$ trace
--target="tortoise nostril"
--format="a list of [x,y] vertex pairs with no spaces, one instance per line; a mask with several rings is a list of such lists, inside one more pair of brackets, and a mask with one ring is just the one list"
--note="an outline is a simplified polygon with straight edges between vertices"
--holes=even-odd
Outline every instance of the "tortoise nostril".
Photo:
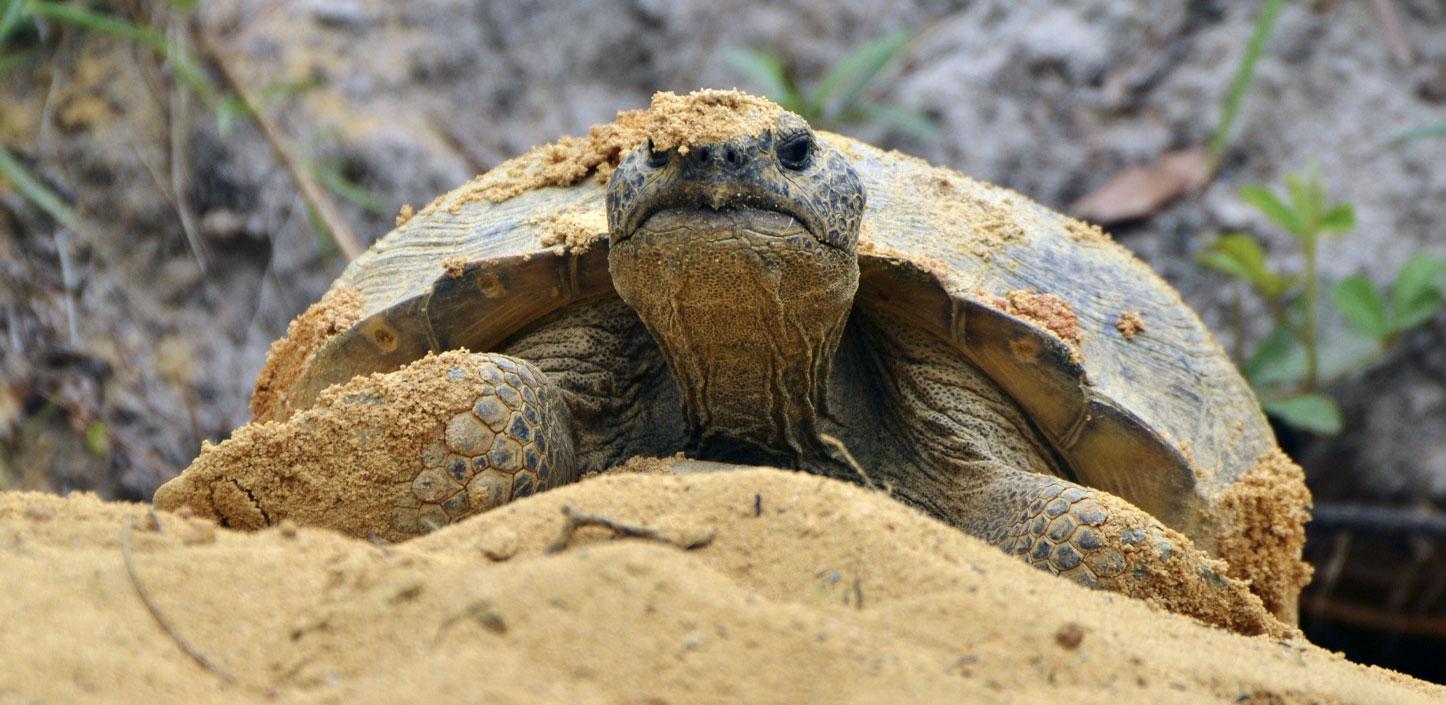
[[708,164],[711,158],[711,153],[709,147],[700,147],[695,150],[697,161],[702,164]]
[[730,146],[725,149],[725,159],[728,164],[735,166],[740,162],[739,154],[735,148]]

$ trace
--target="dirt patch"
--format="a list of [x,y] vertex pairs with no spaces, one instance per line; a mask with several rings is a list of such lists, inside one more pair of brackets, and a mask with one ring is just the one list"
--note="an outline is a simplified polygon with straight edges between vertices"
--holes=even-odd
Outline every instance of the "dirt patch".
[[1081,333],[1077,318],[1067,301],[1055,294],[1038,292],[1032,289],[1018,289],[1006,292],[1003,296],[984,295],[984,300],[1005,313],[1028,320],[1044,328],[1078,351],[1081,341]]
[[[162,511],[154,528],[143,505],[102,502],[90,495],[0,494],[0,546],[10,570],[0,571],[0,616],[9,637],[0,644],[0,695],[26,701],[164,702],[182,692],[192,701],[280,703],[445,701],[461,693],[486,702],[814,702],[838,699],[883,702],[1235,702],[1245,693],[1262,702],[1433,702],[1446,690],[1379,669],[1357,666],[1305,642],[1242,637],[1050,576],[874,492],[818,477],[769,469],[681,476],[642,473],[605,476],[528,498],[414,541],[385,547],[321,530],[288,526],[252,533],[218,529]],[[668,532],[712,530],[715,540],[692,551],[581,528],[565,551],[545,552],[564,523],[563,507]],[[141,587],[169,627],[236,683],[228,685],[187,657],[137,598]]]
[[1145,324],[1143,319],[1137,311],[1132,310],[1128,310],[1121,313],[1115,324],[1115,328],[1127,339],[1132,339],[1137,335],[1145,330]]
[[564,137],[553,143],[536,147],[519,157],[509,160],[428,206],[423,214],[440,207],[454,212],[464,204],[481,200],[500,202],[536,188],[573,185],[592,174],[603,183],[628,151],[650,139],[657,150],[677,149],[685,154],[693,144],[715,142],[758,133],[772,126],[783,110],[773,102],[737,91],[703,90],[680,96],[667,91],[654,94],[649,109],[621,111],[614,122],[593,126],[585,137]]
[[594,243],[607,237],[608,227],[605,213],[599,208],[576,208],[564,211],[544,213],[533,219],[533,223],[543,228],[543,233],[538,242],[543,247],[557,247],[579,254],[586,253]]
[[360,320],[363,303],[360,295],[345,287],[336,287],[291,322],[285,336],[272,344],[254,385],[250,407],[256,421],[283,421],[296,412],[287,396],[288,391],[297,379],[308,367],[314,356],[331,337],[346,330]]
[[1311,578],[1314,568],[1299,559],[1306,539],[1304,524],[1310,519],[1311,495],[1304,482],[1304,474],[1300,467],[1281,451],[1277,449],[1263,457],[1244,475],[1226,489],[1218,504],[1230,521],[1221,532],[1218,545],[1219,554],[1231,565],[1231,575],[1251,582],[1254,590],[1272,613],[1288,619],[1297,613],[1296,597]]

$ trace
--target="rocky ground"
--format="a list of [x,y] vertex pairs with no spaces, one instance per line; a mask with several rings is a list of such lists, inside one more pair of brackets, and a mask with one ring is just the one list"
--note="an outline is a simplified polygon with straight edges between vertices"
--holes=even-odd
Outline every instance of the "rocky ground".
[[[1207,140],[1253,21],[1254,3],[1047,2],[901,3],[885,18],[867,1],[742,8],[714,2],[549,3],[385,2],[378,0],[213,0],[189,18],[145,2],[125,5],[187,45],[219,94],[247,92],[267,126],[174,81],[175,70],[145,46],[54,22],[20,28],[4,46],[23,53],[0,74],[0,141],[80,215],[80,226],[63,229],[13,190],[0,186],[0,439],[0,488],[93,489],[110,498],[144,498],[193,458],[201,440],[222,438],[249,417],[245,402],[267,346],[340,270],[346,259],[322,222],[329,214],[299,195],[298,179],[316,182],[340,221],[364,243],[384,233],[401,203],[420,204],[513,154],[645,104],[653,91],[753,85],[722,57],[735,48],[773,51],[808,85],[859,43],[899,27],[919,30],[869,98],[923,112],[940,127],[927,138],[872,122],[832,126],[1008,186],[1061,210],[1123,168]],[[1328,242],[1322,269],[1331,279],[1360,271],[1385,282],[1410,253],[1425,248],[1446,255],[1446,139],[1385,146],[1391,136],[1441,119],[1446,87],[1446,7],[1430,0],[1396,1],[1407,56],[1395,58],[1390,34],[1368,3],[1291,3],[1280,16],[1218,177],[1211,188],[1113,232],[1167,277],[1233,348],[1233,284],[1194,265],[1193,256],[1219,230],[1246,229],[1265,239],[1274,257],[1295,268],[1290,241],[1237,199],[1238,185],[1281,182],[1284,173],[1316,163],[1332,196],[1355,204],[1359,225],[1348,239]],[[1291,434],[1286,444],[1305,465],[1318,499],[1441,506],[1446,492],[1446,319],[1439,316],[1398,343],[1384,364],[1331,390],[1345,408],[1346,432],[1333,439]],[[1378,540],[1408,556],[1408,574],[1388,574],[1382,600],[1394,615],[1441,615],[1440,543],[1392,535]],[[1363,552],[1334,534],[1313,545],[1326,586]],[[1264,316],[1247,310],[1250,335],[1262,332]]]

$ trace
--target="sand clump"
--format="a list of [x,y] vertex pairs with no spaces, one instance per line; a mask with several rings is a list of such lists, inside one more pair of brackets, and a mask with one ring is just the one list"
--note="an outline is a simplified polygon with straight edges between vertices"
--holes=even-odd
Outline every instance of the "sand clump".
[[288,397],[288,392],[302,373],[309,368],[315,355],[331,337],[345,331],[361,319],[363,301],[361,295],[345,287],[335,287],[319,301],[311,306],[290,323],[285,337],[273,342],[254,385],[250,408],[256,421],[285,420],[299,410]]
[[1278,615],[1295,614],[1300,589],[1310,581],[1314,568],[1300,559],[1306,538],[1304,524],[1308,519],[1312,502],[1302,469],[1281,450],[1275,449],[1263,457],[1243,476],[1228,486],[1218,504],[1229,518],[1228,529],[1220,533],[1217,551],[1231,565],[1231,575],[1251,582],[1255,593],[1261,597],[1267,609]]
[[1077,352],[1081,343],[1082,336],[1077,317],[1066,300],[1056,294],[1039,292],[1032,289],[1017,289],[1006,292],[1003,296],[985,295],[984,300],[994,307],[1008,314],[1028,320],[1042,327],[1067,344]]
[[464,204],[479,201],[502,202],[528,191],[549,186],[570,186],[592,175],[603,183],[628,151],[650,139],[657,150],[677,149],[684,154],[695,144],[721,141],[759,133],[770,127],[784,111],[773,102],[737,91],[703,90],[680,96],[670,92],[655,93],[648,109],[621,111],[614,122],[593,126],[584,137],[565,136],[556,142],[540,146],[504,163],[435,201],[422,211],[423,215],[439,208],[457,212]]
[[1132,310],[1126,310],[1120,314],[1119,318],[1115,321],[1115,327],[1126,340],[1131,340],[1146,329],[1144,321],[1140,314],[1136,311]]
[[558,212],[545,212],[534,217],[531,222],[544,230],[538,243],[545,248],[557,247],[566,252],[583,254],[589,251],[594,243],[607,237],[608,227],[606,215],[600,208],[574,208]]
[[[1116,595],[1084,589],[1037,570],[877,493],[807,474],[762,469],[677,476],[654,473],[606,475],[528,498],[412,541],[386,547],[326,531],[290,525],[251,533],[212,528],[209,540],[194,541],[196,520],[163,512],[152,529],[144,505],[102,502],[89,495],[0,494],[1,622],[0,701],[137,703],[170,702],[390,703],[471,700],[482,702],[948,702],[1415,703],[1440,702],[1446,690],[1377,668],[1357,666],[1303,641],[1239,637]],[[716,538],[693,551],[582,528],[565,551],[545,552],[564,522],[563,506],[673,533],[706,528]],[[169,626],[235,682],[229,685],[188,658],[139,602],[139,584]],[[135,523],[129,540],[136,583],[128,577],[121,542],[127,516]]]

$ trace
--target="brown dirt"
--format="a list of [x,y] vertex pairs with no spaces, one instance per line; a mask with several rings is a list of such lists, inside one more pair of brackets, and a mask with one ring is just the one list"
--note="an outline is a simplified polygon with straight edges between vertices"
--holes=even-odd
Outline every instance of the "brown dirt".
[[984,299],[996,308],[1007,313],[1033,322],[1041,326],[1078,351],[1081,341],[1081,333],[1076,316],[1067,301],[1055,294],[1038,292],[1032,289],[1019,289],[1006,292],[1003,296],[989,296]]
[[1115,324],[1116,329],[1127,339],[1132,339],[1147,328],[1143,319],[1137,311],[1129,310],[1123,312],[1117,320]]
[[286,336],[272,343],[254,386],[250,407],[255,421],[283,421],[299,410],[292,406],[286,394],[298,377],[309,365],[313,356],[329,338],[347,329],[360,320],[363,302],[359,294],[344,287],[336,287],[301,314],[289,325]]
[[608,227],[605,212],[599,208],[577,208],[564,211],[544,213],[536,217],[532,222],[543,227],[543,233],[538,242],[543,247],[557,247],[579,254],[586,253],[594,243],[607,237]]
[[757,133],[774,122],[783,110],[773,102],[737,91],[701,90],[682,96],[669,92],[654,93],[649,109],[620,111],[615,122],[593,126],[585,137],[564,137],[556,142],[537,147],[519,157],[509,160],[428,206],[423,214],[441,207],[454,212],[464,204],[481,200],[501,202],[538,187],[572,185],[591,175],[604,182],[627,152],[650,138],[658,150],[676,149],[685,154],[694,143],[719,141]]
[[1229,522],[1218,539],[1218,552],[1231,566],[1230,575],[1250,582],[1269,610],[1278,615],[1295,615],[1296,600],[1301,588],[1310,582],[1313,568],[1299,559],[1306,539],[1304,524],[1308,519],[1312,502],[1302,469],[1284,453],[1277,449],[1263,457],[1243,476],[1226,489],[1219,503]]
[[[426,702],[464,699],[482,702],[941,702],[1440,703],[1446,690],[1377,668],[1358,666],[1300,640],[1247,638],[1049,576],[874,492],[814,476],[765,469],[680,476],[642,473],[607,475],[526,499],[408,543],[384,547],[321,530],[285,526],[254,533],[235,532],[165,512],[153,530],[144,505],[102,502],[91,495],[0,494],[0,551],[4,551],[0,700],[63,702]],[[563,506],[671,533],[712,530],[715,540],[692,552],[583,528],[564,552],[544,552],[563,524]],[[185,655],[138,599],[139,585],[174,632],[236,681],[229,686]],[[128,577],[121,537],[128,515],[135,522],[129,540],[136,583]]]

